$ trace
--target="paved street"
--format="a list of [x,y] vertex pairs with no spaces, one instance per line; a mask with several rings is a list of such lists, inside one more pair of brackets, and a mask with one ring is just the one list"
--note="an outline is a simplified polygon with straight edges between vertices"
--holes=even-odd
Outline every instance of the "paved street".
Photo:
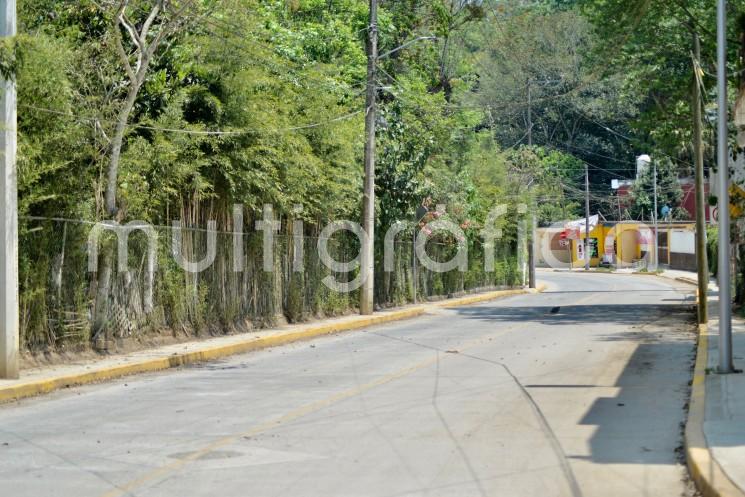
[[204,365],[69,390],[0,407],[0,496],[112,497],[117,496],[385,497],[402,496],[599,496],[679,496],[688,493],[685,468],[677,458],[694,350],[692,286],[645,276],[540,272],[539,279],[550,286],[544,294],[513,297],[486,304],[436,312],[422,318],[258,352]]

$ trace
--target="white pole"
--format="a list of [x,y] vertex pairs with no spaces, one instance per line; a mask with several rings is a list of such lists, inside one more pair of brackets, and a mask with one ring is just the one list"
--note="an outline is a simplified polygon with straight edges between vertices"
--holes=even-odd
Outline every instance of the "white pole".
[[717,145],[719,196],[718,202],[719,228],[718,251],[719,307],[719,373],[729,373],[733,372],[732,349],[731,303],[730,246],[729,185],[727,84],[726,64],[727,60],[726,25],[726,0],[718,0],[718,103],[718,141]]
[[378,56],[378,0],[369,0],[369,26],[367,50],[368,60],[366,109],[365,128],[366,138],[364,154],[363,215],[363,228],[368,236],[361,249],[361,271],[364,279],[360,294],[360,315],[370,315],[374,313],[374,271],[375,185],[376,104],[377,90],[376,75]]
[[585,271],[590,271],[590,260],[591,256],[590,249],[590,215],[589,192],[589,175],[588,164],[585,162],[585,236],[584,247],[585,267]]
[[[0,136],[0,238],[0,313],[0,378],[15,379],[19,374],[19,312],[18,289],[18,245],[16,147],[16,89],[14,79],[0,79],[2,90],[0,97],[0,108],[4,117]],[[16,35],[16,0],[0,0],[0,38],[7,39]]]

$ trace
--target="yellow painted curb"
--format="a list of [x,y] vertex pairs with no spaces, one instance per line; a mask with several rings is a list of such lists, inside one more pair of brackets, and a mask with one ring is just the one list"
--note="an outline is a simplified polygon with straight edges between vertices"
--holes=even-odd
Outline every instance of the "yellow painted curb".
[[238,354],[282,345],[322,336],[420,316],[426,311],[424,306],[343,322],[324,324],[300,330],[259,338],[247,336],[245,340],[237,343],[208,347],[195,351],[176,354],[170,356],[137,361],[83,373],[77,373],[0,387],[0,403],[47,393],[58,389],[108,380],[134,374],[157,371],[216,359]]
[[684,433],[687,464],[692,478],[703,497],[745,497],[745,493],[733,483],[710,453],[703,429],[706,393],[705,388],[708,359],[708,331],[706,325],[699,325],[699,333],[696,359],[689,406],[689,411]]
[[457,298],[439,302],[432,304],[438,307],[449,308],[474,304],[494,300],[500,298],[517,295],[527,294],[529,291],[522,289],[518,289],[512,290],[495,291],[482,294]]
[[676,277],[675,280],[681,282],[696,286],[698,286],[698,281],[685,277]]
[[[290,331],[264,337],[256,337],[246,336],[245,340],[236,343],[212,346],[189,352],[179,353],[170,356],[137,360],[130,363],[116,365],[87,372],[64,375],[5,386],[0,386],[0,403],[7,402],[51,392],[58,389],[104,381],[135,374],[158,371],[186,365],[209,361],[234,355],[306,340],[318,337],[421,316],[426,312],[427,306],[418,306],[407,309],[341,322],[322,324],[295,331]],[[440,307],[455,307],[493,300],[508,296],[528,293],[527,289],[498,291],[448,300],[433,305]]]
[[545,284],[538,284],[536,290],[524,289],[504,290],[494,291],[476,295],[452,299],[435,303],[434,305],[438,307],[449,308],[485,302],[501,298],[517,295],[521,295],[533,293],[541,293],[545,291],[547,287]]

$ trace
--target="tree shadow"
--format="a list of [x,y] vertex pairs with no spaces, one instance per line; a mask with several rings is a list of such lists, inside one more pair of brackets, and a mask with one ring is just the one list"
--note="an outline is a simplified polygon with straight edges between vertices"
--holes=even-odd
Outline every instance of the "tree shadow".
[[[465,318],[492,322],[534,322],[541,325],[552,326],[607,324],[618,324],[639,325],[648,321],[666,318],[680,318],[688,320],[692,319],[692,300],[670,299],[671,304],[641,304],[545,306],[488,307],[456,308],[458,315]],[[628,337],[624,332],[621,337]]]
[[[644,291],[635,291],[637,303],[626,303],[597,305],[477,307],[456,309],[464,318],[496,322],[533,322],[543,327],[568,326],[587,330],[593,334],[593,340],[607,342],[632,342],[635,348],[614,385],[593,385],[586,382],[574,385],[543,384],[525,385],[529,389],[560,389],[567,393],[567,403],[572,401],[571,393],[579,389],[617,388],[617,394],[611,397],[596,397],[578,424],[597,427],[589,441],[589,455],[566,455],[571,459],[582,459],[602,464],[624,464],[667,465],[679,463],[682,439],[681,424],[685,418],[693,362],[695,358],[694,311],[691,301],[680,299],[659,299],[659,290],[655,290],[646,304],[637,302],[644,299]],[[615,332],[611,326],[621,324],[623,330]],[[671,330],[671,326],[677,326],[682,331]]]
[[679,340],[673,341],[663,340],[658,343],[640,343],[626,365],[615,386],[621,388],[615,396],[597,398],[580,421],[580,425],[591,425],[597,427],[590,440],[590,456],[569,456],[604,464],[674,464],[680,461],[682,439],[681,424],[684,420],[689,396],[688,380],[694,356],[693,344],[689,341]]

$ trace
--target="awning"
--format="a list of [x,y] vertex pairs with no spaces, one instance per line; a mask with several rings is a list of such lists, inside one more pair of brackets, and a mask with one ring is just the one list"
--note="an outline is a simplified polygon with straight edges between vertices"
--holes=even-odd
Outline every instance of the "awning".
[[[584,218],[574,221],[567,222],[565,225],[566,238],[574,239],[578,239],[581,237],[581,233],[585,233],[586,220]],[[589,217],[589,231],[593,231],[599,222],[599,215],[595,215]]]

